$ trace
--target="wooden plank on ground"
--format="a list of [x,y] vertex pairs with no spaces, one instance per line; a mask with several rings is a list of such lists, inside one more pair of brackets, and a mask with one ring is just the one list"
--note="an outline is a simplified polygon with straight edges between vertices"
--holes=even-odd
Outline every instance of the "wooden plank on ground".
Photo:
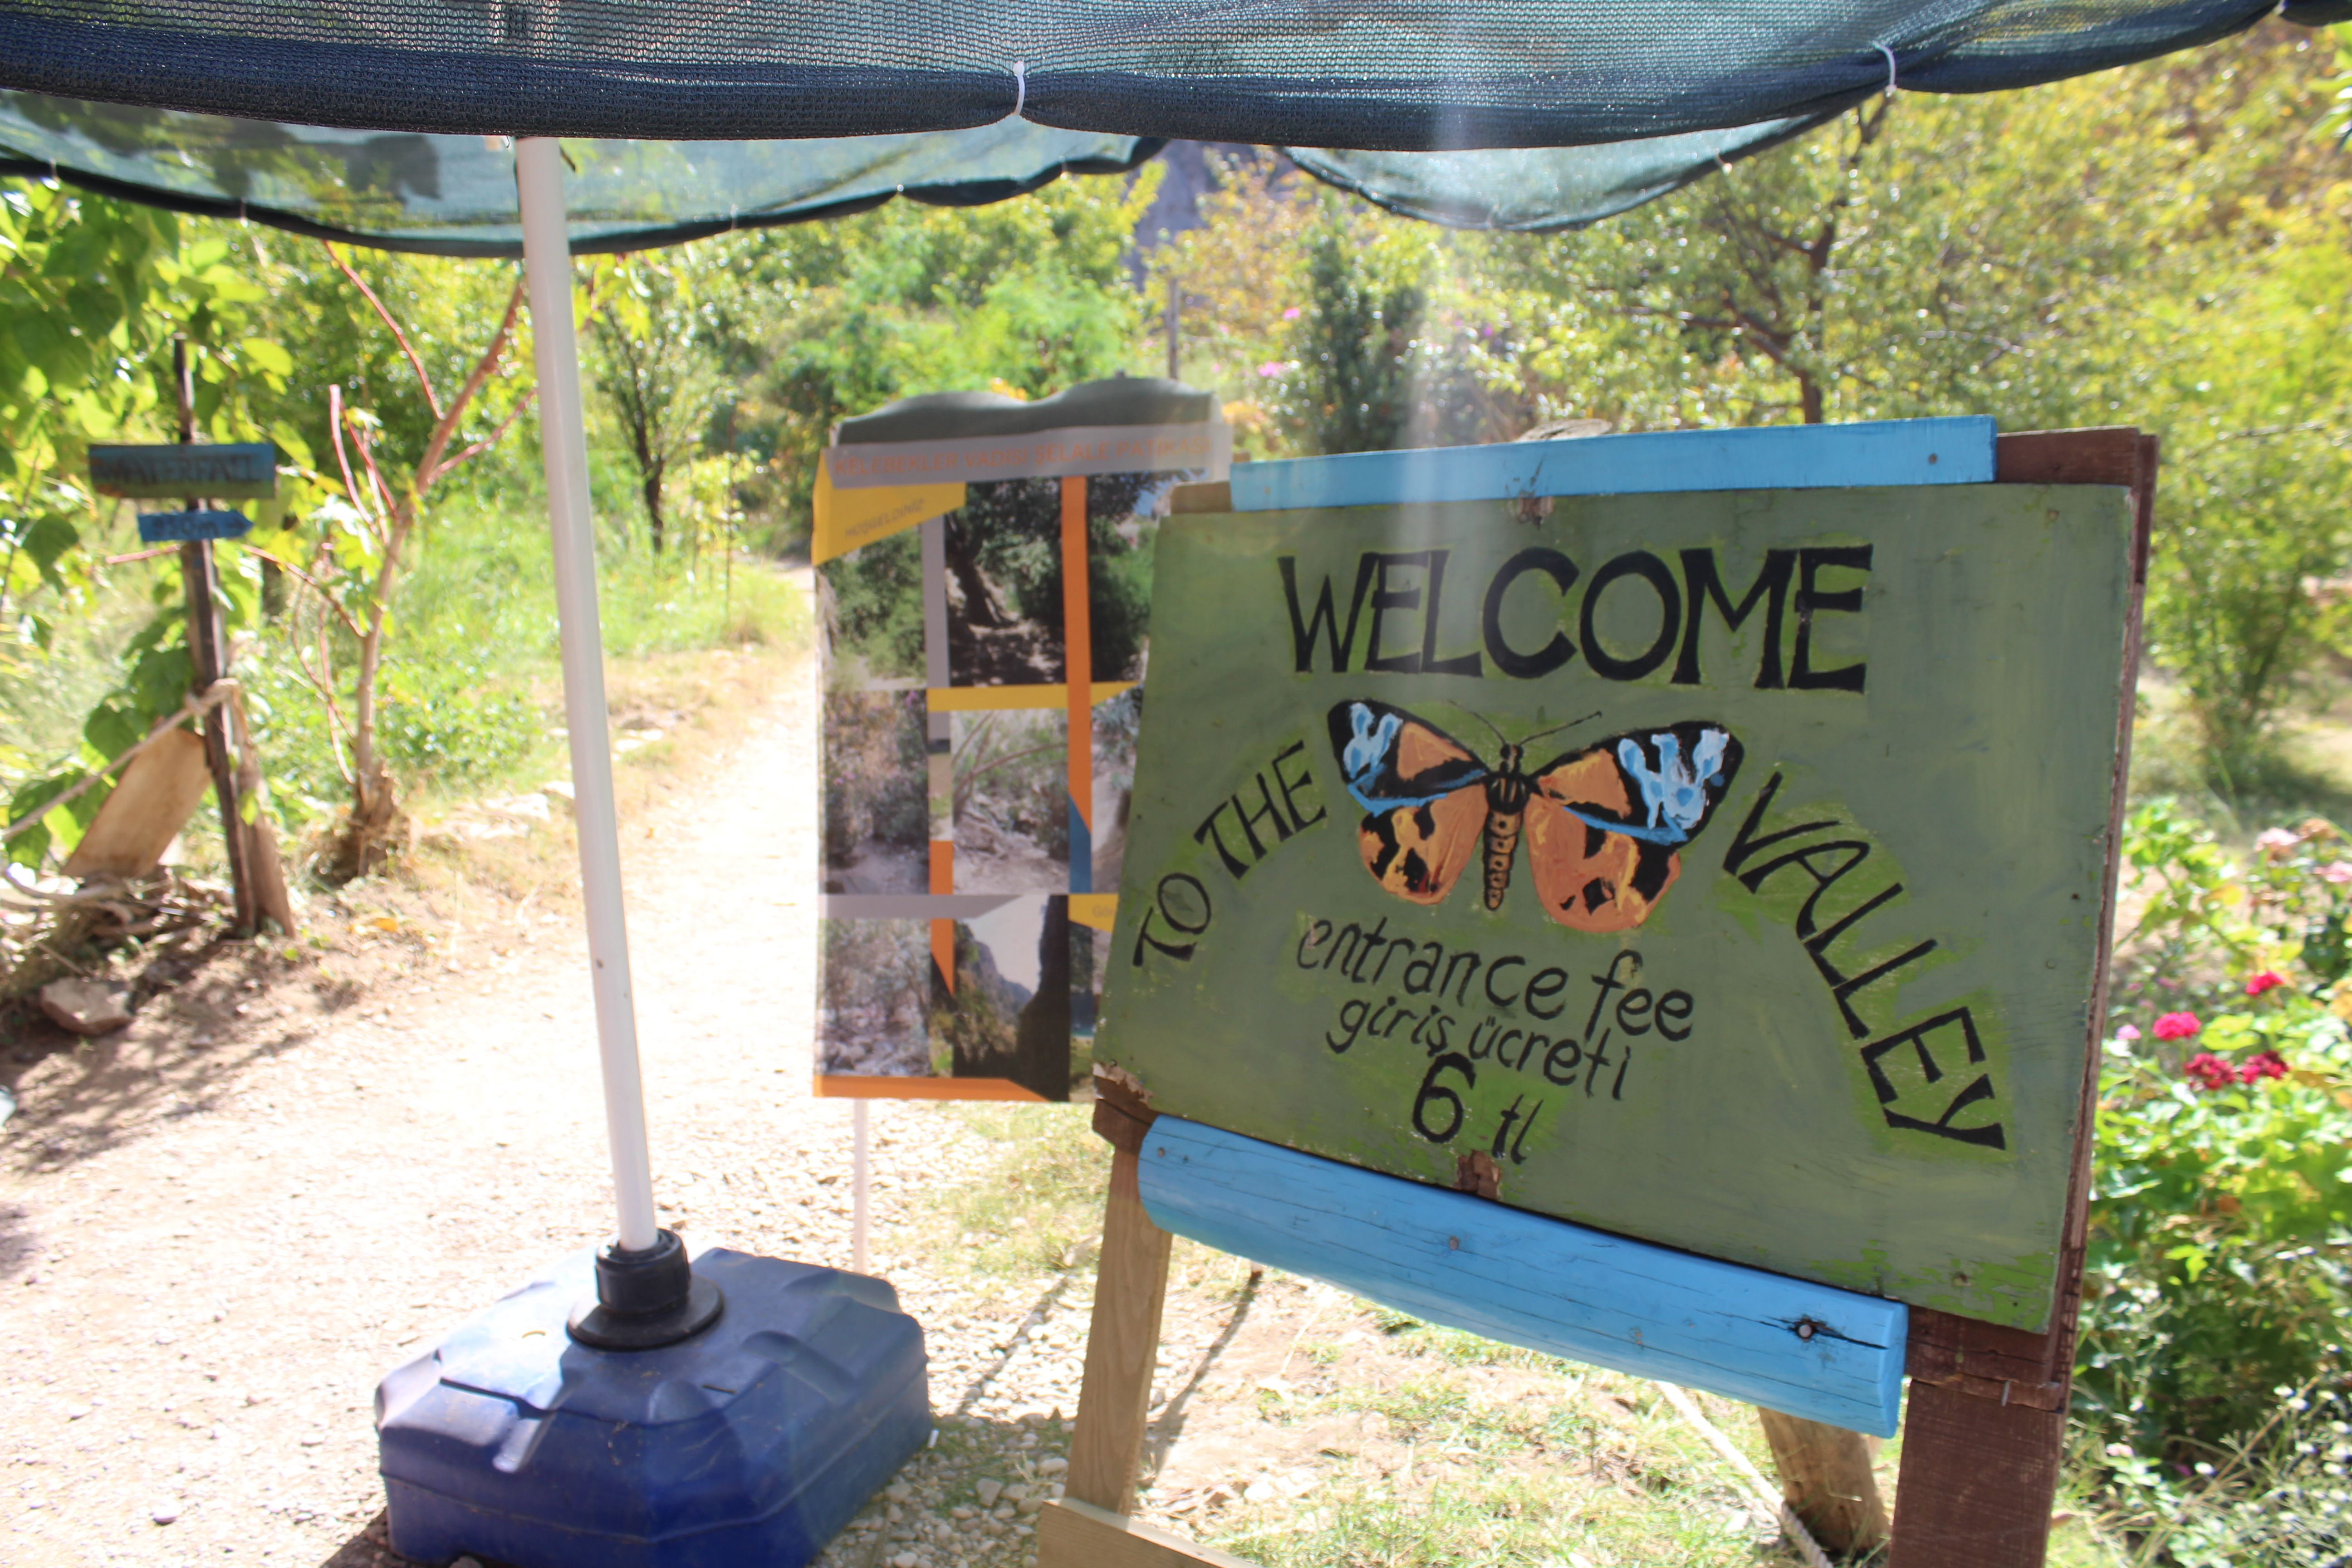
[[1085,1503],[1067,1499],[1046,1504],[1038,1517],[1038,1568],[1254,1568],[1247,1561]]
[[78,879],[142,877],[155,869],[167,847],[193,816],[210,781],[205,739],[185,729],[173,729],[158,738],[131,761],[62,869],[66,876]]
[[1852,1430],[1890,1436],[1896,1428],[1908,1313],[1903,1304],[1655,1247],[1163,1115],[1145,1137],[1139,1190],[1156,1225],[1251,1259],[1328,1281],[1428,1321],[1623,1372],[1699,1388]]
[[1137,1156],[1124,1151],[1115,1153],[1107,1201],[1095,1300],[1066,1487],[1069,1498],[1119,1515],[1131,1511],[1157,1358],[1172,1237],[1148,1217],[1139,1192]]

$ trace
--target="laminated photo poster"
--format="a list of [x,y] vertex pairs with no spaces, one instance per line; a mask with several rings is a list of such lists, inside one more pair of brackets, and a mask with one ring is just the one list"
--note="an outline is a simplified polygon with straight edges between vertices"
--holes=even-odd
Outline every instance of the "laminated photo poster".
[[1232,441],[1213,395],[1167,380],[1118,377],[1029,403],[986,392],[920,395],[842,424],[817,475],[814,542],[823,657],[819,961],[815,1092],[851,1097],[1066,1100],[1090,1079],[1091,1043],[1119,874],[1145,671],[1154,538],[1176,485],[1226,478]]

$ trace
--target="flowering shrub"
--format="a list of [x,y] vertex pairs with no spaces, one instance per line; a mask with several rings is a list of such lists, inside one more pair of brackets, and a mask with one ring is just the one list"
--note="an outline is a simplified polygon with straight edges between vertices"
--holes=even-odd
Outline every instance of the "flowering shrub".
[[2275,1051],[2267,1050],[2257,1054],[2241,1065],[2239,1071],[2240,1082],[2252,1083],[2264,1079],[2284,1079],[2289,1070],[2283,1058]]
[[2237,1069],[2228,1062],[2210,1052],[2200,1052],[2189,1058],[2183,1068],[2184,1076],[2209,1090],[2225,1088],[2240,1081]]
[[2243,1542],[2207,1519],[2208,1547],[2182,1533],[2200,1500],[2241,1514],[2272,1486],[2304,1485],[2295,1456],[2320,1440],[2285,1418],[2291,1398],[2334,1398],[2348,1390],[2347,1341],[2352,1320],[2352,994],[2341,946],[2352,876],[2338,876],[2335,829],[2317,820],[2263,836],[2255,858],[2234,864],[2212,837],[2160,802],[2133,813],[2123,847],[2149,901],[2116,962],[2116,1019],[2102,1073],[2075,1413],[2085,1462],[2103,1473],[2105,1494],[2162,1546],[2135,1562],[2245,1563]]

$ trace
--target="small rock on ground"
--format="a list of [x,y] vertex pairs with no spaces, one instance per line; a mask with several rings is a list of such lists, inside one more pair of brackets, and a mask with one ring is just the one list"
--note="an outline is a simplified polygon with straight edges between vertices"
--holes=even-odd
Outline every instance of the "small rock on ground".
[[70,978],[53,981],[41,987],[37,994],[38,1004],[45,1015],[62,1028],[87,1038],[100,1036],[126,1027],[131,1020],[129,988],[96,980]]

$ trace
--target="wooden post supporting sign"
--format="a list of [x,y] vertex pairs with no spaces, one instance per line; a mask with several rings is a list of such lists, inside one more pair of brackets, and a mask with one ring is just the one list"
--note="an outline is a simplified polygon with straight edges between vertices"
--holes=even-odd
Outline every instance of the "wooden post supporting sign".
[[[1889,1568],[2004,1568],[2043,1562],[2059,1474],[2081,1298],[2100,1046],[2104,1032],[2108,966],[2097,970],[2084,1075],[2077,1108],[2058,1304],[2050,1329],[2039,1334],[1930,1311],[1915,1315],[1909,1357],[1911,1396]],[[2141,646],[2140,592],[2146,582],[2159,455],[2158,438],[2126,427],[2006,436],[1997,448],[1999,483],[2122,486],[2131,494],[2133,523],[2131,612],[2126,643],[2126,671],[2136,672]],[[2126,701],[2117,737],[2110,820],[2119,826],[2127,791],[2132,709]],[[2099,931],[2103,957],[2112,942],[2118,860],[2112,831]]]

